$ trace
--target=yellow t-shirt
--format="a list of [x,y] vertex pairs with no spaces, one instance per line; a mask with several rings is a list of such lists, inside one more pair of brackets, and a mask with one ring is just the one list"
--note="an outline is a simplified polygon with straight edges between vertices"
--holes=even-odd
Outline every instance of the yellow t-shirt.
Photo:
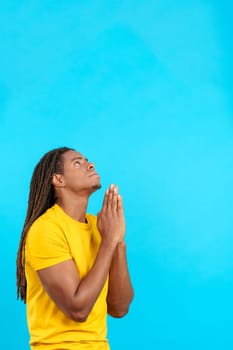
[[30,336],[30,341],[31,349],[40,350],[72,350],[76,349],[89,350],[108,350],[109,346],[106,337],[107,329],[106,325],[107,307],[106,300],[108,285],[108,279],[106,282],[90,314],[85,322],[77,322],[70,319],[58,308],[45,291],[38,276],[37,270],[51,266],[70,259],[74,261],[82,278],[86,275],[91,268],[95,260],[101,239],[100,234],[96,226],[96,217],[89,214],[86,215],[87,223],[81,223],[73,219],[69,216],[56,204],[50,208],[33,223],[27,235],[25,255],[25,267],[27,283],[27,319]]

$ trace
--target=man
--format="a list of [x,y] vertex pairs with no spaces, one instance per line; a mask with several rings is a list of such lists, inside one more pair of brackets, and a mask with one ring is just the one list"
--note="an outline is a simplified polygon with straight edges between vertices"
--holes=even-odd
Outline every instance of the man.
[[86,213],[89,196],[101,187],[100,178],[94,167],[83,155],[70,148],[62,147],[51,151],[45,154],[35,168],[31,181],[27,213],[19,247],[17,259],[17,277],[18,295],[27,305],[27,318],[30,336],[31,350],[70,350],[79,349],[108,350],[109,346],[106,337],[106,319],[107,313],[114,317],[122,317],[128,312],[129,306],[133,298],[133,291],[127,266],[126,253],[126,245],[124,240],[125,230],[125,222],[121,196],[119,195],[117,186],[113,185],[106,191],[102,207],[97,217]]

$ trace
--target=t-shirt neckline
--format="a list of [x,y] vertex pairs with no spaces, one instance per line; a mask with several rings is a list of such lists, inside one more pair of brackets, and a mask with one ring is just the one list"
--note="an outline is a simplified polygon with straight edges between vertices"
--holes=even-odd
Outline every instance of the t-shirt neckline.
[[56,203],[54,205],[55,212],[56,211],[65,219],[63,220],[69,221],[83,229],[89,229],[90,227],[90,222],[88,220],[88,215],[87,213],[85,217],[87,222],[85,223],[79,221],[73,218],[69,215]]

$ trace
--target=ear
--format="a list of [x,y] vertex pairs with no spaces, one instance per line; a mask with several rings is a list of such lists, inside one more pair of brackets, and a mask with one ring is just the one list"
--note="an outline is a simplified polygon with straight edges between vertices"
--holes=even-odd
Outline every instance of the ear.
[[52,183],[54,186],[55,187],[64,187],[65,185],[65,183],[64,178],[62,174],[58,174],[56,173],[52,175]]

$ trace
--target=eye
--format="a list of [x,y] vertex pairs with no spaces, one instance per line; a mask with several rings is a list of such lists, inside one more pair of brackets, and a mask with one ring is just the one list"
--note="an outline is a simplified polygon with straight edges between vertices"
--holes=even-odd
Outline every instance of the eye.
[[75,163],[73,163],[75,167],[79,167],[80,166],[80,162],[77,160],[75,161],[73,162]]

